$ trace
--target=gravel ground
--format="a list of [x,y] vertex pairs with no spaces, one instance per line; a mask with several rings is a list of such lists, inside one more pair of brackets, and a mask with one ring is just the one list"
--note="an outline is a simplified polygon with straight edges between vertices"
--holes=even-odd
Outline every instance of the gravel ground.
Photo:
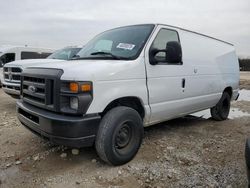
[[[48,143],[31,133],[20,124],[16,118],[15,105],[15,100],[8,96],[0,89],[0,188],[11,187],[92,187],[143,187],[147,188],[180,187],[247,187],[246,172],[244,158],[244,148],[245,140],[250,134],[250,101],[241,100],[232,104],[233,108],[232,113],[238,113],[238,117],[221,122],[217,122],[203,116],[189,116],[162,123],[158,125],[150,127],[145,130],[145,137],[141,148],[135,158],[127,164],[119,167],[113,167],[106,164],[101,161],[93,148],[86,148],[79,151],[69,148],[52,146]],[[241,88],[250,89],[250,78],[248,81],[246,74],[241,81]]]

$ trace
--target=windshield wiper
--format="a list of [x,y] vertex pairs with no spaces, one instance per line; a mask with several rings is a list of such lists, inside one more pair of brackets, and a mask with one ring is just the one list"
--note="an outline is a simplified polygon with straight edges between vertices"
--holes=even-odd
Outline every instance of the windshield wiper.
[[108,55],[112,57],[114,59],[120,60],[124,59],[128,59],[129,58],[117,56],[109,52],[106,52],[100,51],[98,52],[94,52],[89,55]]
[[74,54],[74,56],[69,59],[71,60],[78,60],[76,59],[80,58],[80,56],[76,54],[75,56]]
[[[82,57],[78,55],[75,55],[77,56],[70,59],[71,60],[77,60],[92,59],[100,59],[100,57],[93,57],[93,56],[98,55],[105,55],[103,56],[107,57],[106,55],[110,56],[108,57],[116,60],[131,60],[131,58],[124,57],[118,56],[115,55],[109,52],[106,52],[101,51],[97,52],[94,52],[89,55],[93,55],[92,57]],[[103,58],[102,56],[101,58]]]

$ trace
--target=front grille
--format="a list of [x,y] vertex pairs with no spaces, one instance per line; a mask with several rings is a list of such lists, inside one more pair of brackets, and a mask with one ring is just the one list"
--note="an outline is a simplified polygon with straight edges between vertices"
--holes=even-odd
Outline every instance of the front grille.
[[59,107],[59,99],[58,99],[60,87],[60,77],[62,73],[62,71],[61,70],[53,69],[35,69],[29,68],[31,69],[24,69],[24,70],[21,76],[21,93],[23,101],[38,107],[54,111],[58,111]]
[[20,83],[21,77],[20,77],[22,70],[21,68],[17,67],[5,67],[3,71],[4,76],[4,80],[7,82],[18,83]]
[[31,102],[36,103],[40,105],[47,106],[51,106],[49,107],[53,108],[54,100],[53,101],[54,80],[52,79],[39,78],[37,77],[24,76],[22,82],[22,90],[23,98]]
[[12,72],[20,72],[18,73],[22,72],[21,68],[15,67],[10,68],[12,69]]

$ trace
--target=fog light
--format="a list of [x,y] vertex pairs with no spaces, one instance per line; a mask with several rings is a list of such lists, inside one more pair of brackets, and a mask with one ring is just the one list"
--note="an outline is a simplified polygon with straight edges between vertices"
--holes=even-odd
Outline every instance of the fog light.
[[78,109],[78,98],[76,97],[70,97],[70,108],[76,110]]

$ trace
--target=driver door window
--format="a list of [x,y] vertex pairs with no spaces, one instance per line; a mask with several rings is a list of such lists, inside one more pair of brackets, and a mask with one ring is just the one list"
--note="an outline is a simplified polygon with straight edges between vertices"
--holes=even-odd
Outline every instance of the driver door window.
[[[166,44],[171,41],[175,41],[179,42],[179,40],[178,33],[176,31],[167,29],[161,29],[158,33],[154,41],[151,46],[151,49],[160,49],[158,50],[166,49]],[[156,58],[160,60],[162,59],[164,60],[166,55],[165,52],[160,52],[156,54]]]

